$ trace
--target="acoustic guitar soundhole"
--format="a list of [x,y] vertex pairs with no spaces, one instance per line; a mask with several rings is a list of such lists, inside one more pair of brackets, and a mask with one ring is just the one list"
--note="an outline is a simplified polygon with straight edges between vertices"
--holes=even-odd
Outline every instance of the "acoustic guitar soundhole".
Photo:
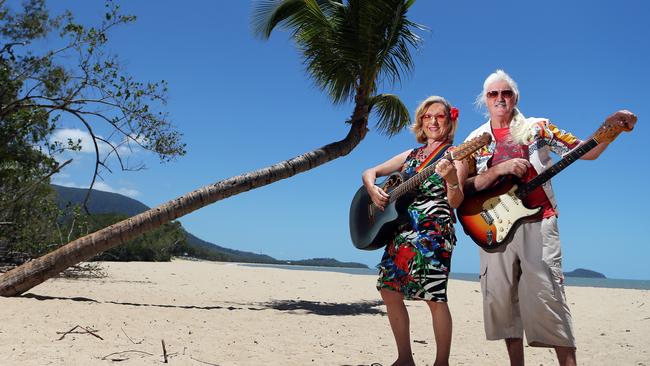
[[403,180],[400,174],[393,174],[387,178],[382,187],[385,192],[389,193],[398,186],[403,183]]

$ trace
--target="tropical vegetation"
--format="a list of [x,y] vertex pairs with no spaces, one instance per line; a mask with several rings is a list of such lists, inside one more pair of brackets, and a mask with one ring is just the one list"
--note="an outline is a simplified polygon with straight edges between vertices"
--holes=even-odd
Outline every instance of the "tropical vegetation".
[[55,275],[62,270],[200,208],[219,200],[281,180],[309,170],[350,153],[366,135],[370,113],[374,113],[378,130],[391,135],[409,125],[409,113],[397,96],[378,92],[380,85],[400,82],[402,76],[414,69],[410,51],[422,41],[415,32],[422,27],[408,20],[407,13],[414,0],[271,0],[255,2],[253,14],[253,22],[256,34],[267,39],[276,28],[281,27],[288,30],[302,56],[308,74],[318,87],[328,93],[334,103],[351,103],[352,113],[348,121],[337,121],[349,124],[349,132],[343,139],[273,165],[203,187],[150,210],[68,243],[63,247],[0,276],[0,295],[9,296],[19,294]]
[[[75,21],[72,12],[52,16],[48,10],[44,0],[26,0],[21,4],[0,0],[0,262],[18,264],[57,248],[75,237],[61,234],[62,213],[54,203],[54,194],[49,184],[51,177],[72,161],[61,159],[63,151],[79,151],[82,147],[80,139],[56,139],[55,132],[65,128],[82,128],[90,138],[95,154],[95,169],[87,178],[90,188],[102,173],[110,172],[108,162],[114,161],[124,170],[141,168],[128,165],[120,156],[121,147],[136,147],[155,152],[163,162],[184,154],[184,144],[161,108],[166,100],[166,82],[146,83],[137,81],[123,70],[117,57],[107,52],[110,30],[135,21],[135,17],[120,14],[119,7],[111,1],[106,1],[106,10],[98,26],[85,26]],[[108,139],[95,132],[100,129],[119,139]]]

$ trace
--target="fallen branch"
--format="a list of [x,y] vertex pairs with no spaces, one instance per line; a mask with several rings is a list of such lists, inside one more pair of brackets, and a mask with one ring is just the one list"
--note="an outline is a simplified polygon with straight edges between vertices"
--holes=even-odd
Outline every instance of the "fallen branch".
[[[131,352],[144,354],[149,356],[153,356],[153,354],[144,351],[134,350],[128,350],[126,351],[114,352],[107,355],[101,358],[101,360],[107,360],[108,357],[114,355],[119,355],[127,353],[131,353]],[[109,360],[111,361],[122,361],[130,359],[128,357],[126,358],[113,358]]]
[[190,356],[190,360],[191,359],[198,362],[209,365],[216,366],[220,366],[220,365],[212,363],[199,360]]
[[131,343],[136,344],[140,344],[142,343],[144,339],[143,339],[138,342],[136,342],[130,337],[126,333],[122,327],[121,329],[124,334],[131,342]]
[[57,334],[62,334],[62,336],[58,339],[56,340],[61,340],[68,334],[72,333],[76,328],[80,327],[81,326],[77,325],[73,327],[73,328],[66,332],[57,332]]
[[[71,334],[89,334],[101,340],[103,340],[104,339],[100,336],[96,334],[97,330],[94,330],[88,327],[83,327],[79,325],[77,325],[74,327],[66,332],[57,332],[57,334],[62,334],[60,338],[56,340],[62,340],[66,335]],[[85,331],[76,331],[74,330],[78,328],[80,328],[84,330]]]
[[91,263],[87,263],[75,265],[67,269],[60,274],[61,277],[68,278],[76,279],[85,278],[104,278],[108,276],[103,270],[101,264],[94,262]]
[[165,339],[161,340],[163,352],[164,359],[164,363],[168,363],[167,354],[164,340]]
[[84,329],[90,334],[96,337],[101,340],[103,340],[103,338],[95,333],[99,331],[98,330],[94,330],[87,327],[81,327]]

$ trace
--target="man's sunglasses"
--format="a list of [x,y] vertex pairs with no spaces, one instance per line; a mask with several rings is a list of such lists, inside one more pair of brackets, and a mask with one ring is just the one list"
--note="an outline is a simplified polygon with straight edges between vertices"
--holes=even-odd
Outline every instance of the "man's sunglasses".
[[497,98],[500,93],[503,98],[511,99],[514,95],[514,94],[513,90],[509,89],[504,89],[506,90],[492,90],[487,92],[486,94],[487,98],[494,99],[492,98]]

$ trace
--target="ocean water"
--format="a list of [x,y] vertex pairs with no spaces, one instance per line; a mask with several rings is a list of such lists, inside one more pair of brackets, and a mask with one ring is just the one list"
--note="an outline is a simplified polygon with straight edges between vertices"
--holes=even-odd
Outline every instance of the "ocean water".
[[[612,288],[650,290],[650,280],[643,280],[588,278],[571,277],[565,277],[565,286],[589,287]],[[292,270],[303,270],[346,273],[356,275],[377,275],[377,269],[359,268],[327,267],[288,265],[258,264],[240,264],[246,266],[257,266],[275,268],[280,268]],[[479,278],[478,273],[456,273],[452,272],[450,276],[453,279],[478,282]]]

